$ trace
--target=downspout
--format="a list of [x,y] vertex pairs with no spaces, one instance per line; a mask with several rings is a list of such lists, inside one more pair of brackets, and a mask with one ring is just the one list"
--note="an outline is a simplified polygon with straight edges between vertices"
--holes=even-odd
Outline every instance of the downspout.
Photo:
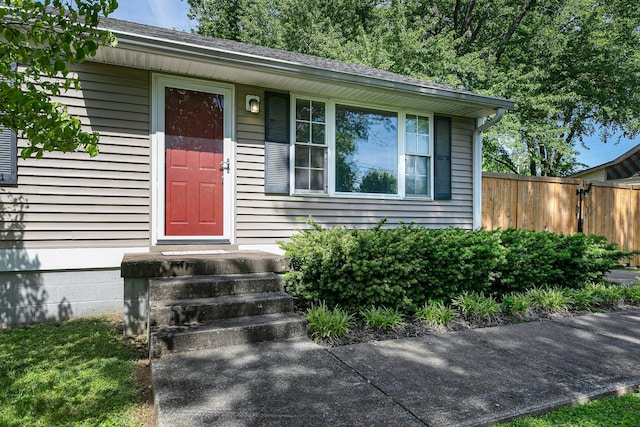
[[474,143],[473,150],[473,191],[472,195],[473,215],[473,230],[479,230],[482,226],[482,132],[483,132],[501,120],[505,112],[505,108],[498,108],[495,115],[489,119],[485,118],[477,119],[476,128],[473,134],[473,139]]

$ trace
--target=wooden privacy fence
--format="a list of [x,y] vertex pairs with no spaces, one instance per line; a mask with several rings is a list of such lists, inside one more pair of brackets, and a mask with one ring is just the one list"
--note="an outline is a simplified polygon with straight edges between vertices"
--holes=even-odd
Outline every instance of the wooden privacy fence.
[[[523,228],[533,230],[544,230],[562,234],[570,234],[578,232],[579,188],[587,189],[590,181],[568,178],[535,177],[492,173],[483,173],[482,190],[482,226],[487,229],[508,228]],[[629,251],[640,249],[640,184],[619,184],[607,182],[592,182],[592,186],[582,204],[583,230],[584,234],[593,234],[605,236],[609,241],[618,243],[621,248]],[[640,265],[640,255],[632,259],[631,265]]]

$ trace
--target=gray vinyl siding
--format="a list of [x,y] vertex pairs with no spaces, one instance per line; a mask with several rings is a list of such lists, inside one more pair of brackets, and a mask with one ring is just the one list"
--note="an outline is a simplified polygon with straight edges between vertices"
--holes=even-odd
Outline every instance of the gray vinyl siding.
[[413,222],[429,227],[456,226],[466,228],[472,228],[472,136],[474,129],[474,120],[456,117],[452,121],[452,200],[441,201],[401,200],[380,200],[364,198],[296,196],[264,194],[264,110],[257,115],[246,112],[244,108],[244,100],[247,94],[264,95],[263,91],[257,88],[238,86],[236,93],[237,98],[236,161],[237,172],[236,189],[236,240],[239,245],[273,244],[276,240],[289,238],[297,228],[303,228],[305,218],[311,216],[318,222],[329,226],[340,225],[351,227],[369,227],[386,216],[388,225]]
[[[149,155],[150,125],[149,72],[119,67],[87,63],[76,67],[81,83],[81,90],[71,90],[56,99],[67,105],[71,114],[79,116],[86,130],[100,132],[100,154],[92,159],[85,153],[46,153],[43,159],[18,159],[18,187],[4,189],[0,193],[1,217],[3,236],[0,248],[132,247],[149,246],[149,215],[150,177]],[[19,150],[27,143],[19,140]]]

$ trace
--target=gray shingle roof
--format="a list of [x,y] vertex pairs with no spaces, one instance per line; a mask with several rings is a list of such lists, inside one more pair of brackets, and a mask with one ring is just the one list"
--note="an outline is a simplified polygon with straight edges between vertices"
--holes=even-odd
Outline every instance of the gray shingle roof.
[[436,89],[476,95],[468,91],[453,88],[357,64],[350,63],[303,54],[229,40],[203,36],[193,33],[173,30],[120,20],[102,17],[100,26],[116,33],[128,34],[169,41],[177,43],[248,55],[302,65],[323,70],[362,76],[394,82],[407,84]]

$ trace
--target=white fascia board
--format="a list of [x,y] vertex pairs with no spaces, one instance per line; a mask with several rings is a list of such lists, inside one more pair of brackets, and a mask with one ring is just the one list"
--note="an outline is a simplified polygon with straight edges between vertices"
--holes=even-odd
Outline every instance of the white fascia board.
[[50,271],[61,270],[74,270],[119,268],[124,254],[129,253],[142,253],[149,252],[149,247],[135,247],[133,248],[68,248],[24,249],[26,248],[0,250],[0,272]]

